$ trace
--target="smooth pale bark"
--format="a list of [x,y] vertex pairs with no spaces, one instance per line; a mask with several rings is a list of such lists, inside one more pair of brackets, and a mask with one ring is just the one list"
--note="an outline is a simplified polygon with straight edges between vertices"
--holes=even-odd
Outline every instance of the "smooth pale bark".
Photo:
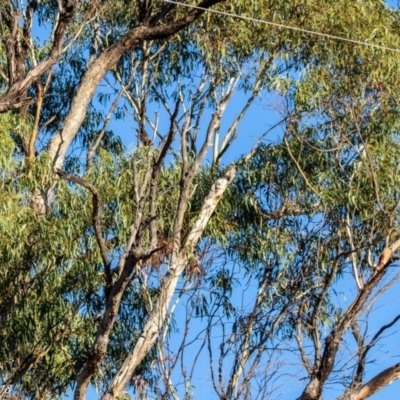
[[395,380],[400,378],[400,363],[398,363],[393,366],[386,369],[374,377],[365,384],[358,388],[349,391],[339,398],[337,400],[363,400],[371,396],[393,382]]
[[197,244],[204,230],[222,195],[235,176],[235,171],[234,167],[230,167],[224,176],[217,180],[213,186],[204,202],[198,218],[190,233],[183,249],[178,253],[174,257],[171,261],[169,271],[162,281],[157,301],[152,310],[140,336],[134,347],[126,358],[121,368],[110,384],[102,400],[109,400],[114,399],[121,395],[135,370],[139,365],[154,344],[161,329],[165,321],[169,305],[173,296],[178,281],[193,254],[193,249]]
[[[198,5],[201,9],[194,9],[184,17],[166,26],[152,26],[142,25],[135,28],[126,34],[116,43],[101,54],[89,66],[84,75],[73,99],[70,110],[60,130],[50,141],[48,148],[48,153],[52,161],[55,170],[62,169],[66,155],[71,144],[78,132],[86,116],[87,108],[90,103],[97,88],[107,71],[115,65],[125,52],[133,48],[137,43],[147,40],[165,39],[184,29],[201,16],[210,7],[225,0],[205,0]],[[44,192],[38,190],[33,193],[32,200],[32,207],[38,215],[42,215],[46,213],[48,209],[51,196],[52,188]],[[59,55],[57,51],[56,56],[49,57],[48,64],[43,64],[40,68],[36,68],[30,72],[25,80],[20,85],[27,87],[32,83],[32,79],[28,77],[32,74],[38,77],[54,64]],[[19,94],[21,89],[19,85],[12,97],[17,98],[17,91]],[[7,100],[9,106],[3,105],[10,108],[11,100]],[[0,112],[2,111],[1,104],[2,99],[0,97]]]
[[[49,145],[49,154],[53,161],[53,165],[56,170],[61,168],[70,145],[78,132],[85,117],[87,108],[99,84],[108,70],[115,65],[123,54],[141,41],[167,38],[180,31],[189,25],[198,18],[211,6],[224,0],[205,0],[198,5],[204,9],[195,9],[191,11],[184,17],[166,26],[154,26],[142,25],[127,33],[121,40],[105,51],[95,60],[91,63],[83,77],[72,103],[69,113],[64,122],[60,132],[53,137]],[[115,322],[119,309],[123,293],[130,281],[130,274],[137,260],[135,253],[135,248],[132,248],[132,258],[122,270],[122,274],[111,290],[107,303],[105,313],[98,331],[88,359],[78,377],[76,389],[74,395],[74,400],[83,400],[85,396],[91,378],[100,365],[106,353],[110,334]],[[175,262],[182,273],[190,254],[188,254]],[[200,236],[208,220],[198,235]],[[185,248],[189,248],[189,241],[188,241]],[[216,184],[218,188],[220,180]],[[208,217],[210,217],[213,209]]]
[[51,140],[49,146],[49,154],[53,162],[55,169],[62,169],[65,157],[69,147],[81,126],[86,115],[87,108],[99,84],[109,69],[114,66],[125,52],[133,48],[136,44],[146,40],[166,39],[188,26],[197,19],[211,6],[224,1],[222,0],[206,0],[197,5],[203,9],[194,9],[184,17],[166,26],[152,26],[142,25],[135,28],[126,34],[115,44],[104,52],[90,64],[84,75],[75,95],[68,115],[65,120],[61,129]]

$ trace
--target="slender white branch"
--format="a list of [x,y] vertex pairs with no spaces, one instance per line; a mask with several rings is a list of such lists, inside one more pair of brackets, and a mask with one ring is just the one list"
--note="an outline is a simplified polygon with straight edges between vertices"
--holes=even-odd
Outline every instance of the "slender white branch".
[[121,394],[134,371],[143,359],[155,342],[166,319],[168,308],[175,291],[178,281],[190,259],[194,248],[197,244],[215,209],[220,199],[228,186],[232,181],[235,175],[235,167],[231,166],[222,177],[215,182],[204,202],[196,222],[190,232],[184,246],[181,251],[173,255],[169,271],[163,280],[159,292],[158,299],[135,345],[126,358],[122,366],[110,384],[101,400],[110,400],[116,398]]

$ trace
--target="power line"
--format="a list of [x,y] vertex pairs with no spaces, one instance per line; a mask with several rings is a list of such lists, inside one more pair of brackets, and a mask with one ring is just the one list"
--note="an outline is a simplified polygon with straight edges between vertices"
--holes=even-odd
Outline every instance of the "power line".
[[327,38],[333,40],[337,40],[346,42],[370,47],[393,52],[400,53],[400,49],[393,48],[367,42],[324,33],[316,31],[305,29],[283,24],[273,22],[251,17],[243,16],[237,14],[221,11],[216,10],[188,4],[173,0],[162,0],[165,2],[190,8],[202,10],[212,13],[236,18],[248,21],[265,24],[283,29],[287,29],[304,33],[318,36]]

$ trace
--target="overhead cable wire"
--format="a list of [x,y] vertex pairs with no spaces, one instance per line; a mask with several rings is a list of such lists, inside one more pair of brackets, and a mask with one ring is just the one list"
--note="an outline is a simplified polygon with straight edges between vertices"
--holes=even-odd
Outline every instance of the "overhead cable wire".
[[212,13],[244,20],[268,25],[282,29],[286,29],[300,32],[305,33],[310,35],[314,35],[334,40],[346,42],[370,47],[393,52],[400,53],[400,49],[385,46],[367,42],[363,41],[325,33],[301,28],[256,18],[244,16],[236,14],[198,6],[188,4],[173,0],[161,0],[164,2],[195,9],[206,11]]

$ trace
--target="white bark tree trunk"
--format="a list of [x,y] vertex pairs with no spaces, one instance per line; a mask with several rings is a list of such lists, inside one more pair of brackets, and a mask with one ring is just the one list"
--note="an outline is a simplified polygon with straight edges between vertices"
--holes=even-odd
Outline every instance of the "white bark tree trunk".
[[235,169],[232,165],[223,177],[219,178],[212,187],[202,206],[199,216],[189,235],[187,240],[180,252],[175,255],[171,262],[169,271],[162,281],[157,301],[153,308],[138,340],[126,359],[121,368],[112,381],[101,400],[111,400],[121,395],[133,373],[154,344],[166,318],[167,312],[177,284],[185,268],[188,264],[193,253],[193,249],[197,244],[215,209],[222,195],[235,176]]

